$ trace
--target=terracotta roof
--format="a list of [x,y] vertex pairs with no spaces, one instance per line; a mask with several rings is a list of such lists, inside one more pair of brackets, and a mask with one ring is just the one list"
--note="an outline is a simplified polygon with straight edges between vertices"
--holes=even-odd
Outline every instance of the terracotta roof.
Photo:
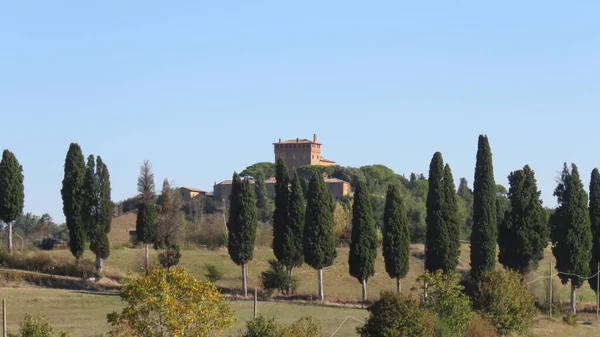
[[326,183],[349,183],[345,181],[337,178],[326,178],[324,179]]
[[321,156],[320,161],[322,161],[331,163],[335,163],[335,161],[329,160],[322,157]]
[[312,140],[304,139],[289,139],[291,140],[286,140],[279,142],[272,143],[275,144],[321,144],[321,143],[310,141]]
[[199,189],[187,187],[182,187],[179,189],[183,189],[188,190],[194,192],[202,193],[206,193],[208,192]]

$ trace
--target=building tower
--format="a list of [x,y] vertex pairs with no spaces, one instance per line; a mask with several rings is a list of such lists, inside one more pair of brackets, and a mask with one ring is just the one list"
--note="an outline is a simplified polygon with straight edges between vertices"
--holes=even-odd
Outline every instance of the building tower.
[[283,141],[280,138],[277,143],[273,143],[276,163],[279,158],[284,158],[291,176],[298,167],[309,165],[315,165],[328,166],[335,165],[335,161],[327,160],[321,156],[321,148],[322,144],[318,142],[318,135],[314,133],[312,141],[305,139],[299,139],[299,138]]

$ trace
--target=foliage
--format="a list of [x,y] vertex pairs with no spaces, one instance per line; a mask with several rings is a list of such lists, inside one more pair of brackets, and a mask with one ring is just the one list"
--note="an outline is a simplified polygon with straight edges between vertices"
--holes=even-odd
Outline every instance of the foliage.
[[323,337],[321,326],[316,323],[310,316],[302,317],[295,322],[288,326],[283,327],[281,333],[281,337]]
[[479,315],[472,315],[470,323],[463,337],[494,337],[498,336],[495,327],[488,321],[483,318]]
[[258,316],[258,317],[247,322],[246,327],[246,332],[241,336],[246,337],[321,337],[323,336],[321,328],[310,316],[306,317],[302,317],[290,325],[286,326],[280,326],[274,318],[267,318],[261,315]]
[[154,175],[149,161],[145,160],[140,168],[140,171],[137,184],[138,190],[142,203],[148,204],[152,204],[156,202],[155,186],[154,179]]
[[287,230],[289,213],[288,209],[290,202],[289,196],[290,192],[289,187],[289,173],[287,167],[283,158],[278,158],[276,166],[275,202],[275,209],[273,215],[273,251],[277,260],[287,265],[287,263],[283,261],[287,257],[284,250],[286,246],[285,241],[285,234]]
[[252,260],[254,251],[257,225],[257,212],[254,192],[247,178],[242,182],[237,173],[234,173],[233,178],[232,189],[230,197],[230,210],[229,219],[227,226],[229,235],[228,240],[228,251],[232,261],[238,265],[244,265]]
[[8,224],[17,219],[22,213],[24,202],[23,169],[12,152],[8,150],[3,150],[2,159],[0,162],[0,219]]
[[460,230],[462,238],[469,239],[471,231],[473,222],[473,192],[468,186],[468,182],[463,176],[460,180],[459,186],[457,192],[460,201],[459,204],[459,222],[461,226]]
[[154,247],[157,249],[174,246],[180,244],[183,238],[183,219],[181,209],[182,207],[180,198],[180,194],[175,191],[171,186],[168,179],[164,179],[161,193],[157,201],[157,218],[155,230]]
[[[597,269],[598,263],[600,263],[600,172],[596,167],[591,173],[591,177],[589,191],[589,207],[590,221],[593,240],[592,253],[592,257],[590,261],[590,270],[592,271]],[[593,290],[597,292],[600,291],[600,289],[596,289],[597,285],[597,276],[589,278],[588,282]]]
[[514,332],[519,333],[525,332],[533,324],[537,312],[533,295],[531,295],[521,275],[514,271],[500,269],[488,272],[482,276],[478,283],[477,292],[474,301],[475,308],[481,311],[484,318],[490,321],[495,327],[500,335],[506,335]]
[[80,147],[77,143],[71,143],[65,159],[64,170],[64,175],[61,192],[63,203],[63,210],[66,220],[66,224],[69,231],[69,248],[73,256],[78,260],[83,255],[85,240],[85,231],[82,217],[84,192],[83,188],[85,173],[85,166],[84,157]]
[[264,290],[271,293],[275,290],[278,290],[280,294],[289,295],[295,291],[297,287],[299,282],[298,278],[290,275],[283,265],[276,260],[272,259],[273,260],[269,260],[270,269],[265,271],[261,272],[261,282]]
[[508,198],[508,192],[506,188],[500,184],[496,184],[496,222],[499,227],[504,221],[507,214],[510,210],[511,204]]
[[56,225],[53,221],[52,217],[46,213],[40,216],[35,215],[29,212],[28,213],[22,214],[16,219],[14,223],[14,229],[22,229],[23,234],[27,235],[38,232],[44,227],[48,228]]
[[430,164],[428,184],[429,188],[427,196],[427,211],[426,222],[427,226],[425,250],[425,270],[434,271],[440,269],[447,271],[452,268],[446,259],[450,258],[450,229],[445,222],[444,213],[444,164],[441,152],[436,152],[433,156]]
[[304,256],[306,263],[318,270],[332,265],[337,255],[335,248],[335,240],[333,232],[333,210],[331,206],[331,194],[327,188],[324,180],[321,174],[314,174],[310,182],[308,190],[303,242]]
[[351,224],[352,220],[352,206],[345,206],[344,204],[337,202],[334,211],[333,215],[334,221],[334,234],[336,238],[336,246],[345,245],[350,245],[350,237],[348,237],[346,241],[345,235],[346,231],[350,232],[349,228]]
[[408,221],[403,201],[400,195],[399,188],[395,185],[390,184],[388,188],[385,207],[382,246],[382,251],[385,262],[385,267],[386,271],[391,278],[403,278],[407,275],[409,268],[409,251],[410,249]]
[[288,215],[288,221],[283,233],[281,259],[279,260],[287,269],[291,274],[292,268],[299,267],[304,263],[303,244],[303,234],[305,222],[305,203],[298,175],[296,174],[292,182],[289,194]]
[[81,259],[77,262],[52,255],[42,251],[34,252],[9,254],[4,251],[0,251],[0,266],[7,268],[31,271],[55,275],[59,275],[83,278],[91,277],[94,273],[94,262],[88,259]]
[[186,269],[179,267],[167,269],[157,267],[153,269],[145,276],[126,281],[121,291],[121,299],[126,303],[126,307],[119,313],[114,312],[106,316],[112,327],[109,336],[124,336],[151,337],[166,336],[196,337],[220,335],[224,329],[232,326],[235,321],[232,310],[214,284],[207,281],[201,281],[192,276]]
[[256,178],[260,173],[265,178],[270,178],[275,176],[276,169],[276,165],[271,162],[259,162],[254,164],[247,167],[239,174],[241,178],[249,177]]
[[[592,258],[591,251],[593,241],[588,210],[587,197],[580,179],[577,166],[573,164],[570,172],[565,162],[559,183],[554,193],[558,200],[558,206],[554,215],[551,220],[552,224],[552,250],[556,260],[556,268],[559,272],[586,276],[590,274],[589,262]],[[578,288],[583,284],[583,280],[576,276],[558,274],[564,285],[570,280],[574,286]]]
[[443,206],[442,213],[443,221],[447,229],[448,245],[448,249],[447,254],[444,258],[445,266],[444,265],[445,270],[454,270],[458,264],[460,253],[460,234],[458,197],[456,193],[453,176],[450,167],[447,163],[444,168],[443,189]]
[[429,311],[421,307],[410,297],[385,291],[380,294],[380,299],[373,304],[367,309],[370,315],[364,326],[357,328],[358,333],[363,337],[395,337],[400,336],[423,337],[431,337],[435,336],[435,324],[433,316]]
[[494,179],[492,161],[492,154],[487,136],[481,135],[479,137],[474,183],[473,220],[473,226],[470,239],[471,245],[470,255],[471,261],[471,274],[474,280],[478,280],[481,275],[494,268],[496,256],[497,231],[496,216],[496,186]]
[[9,336],[14,337],[69,337],[70,335],[63,331],[58,331],[51,326],[50,323],[46,317],[37,315],[33,316],[26,313],[20,324],[20,328],[18,334],[9,334]]
[[204,267],[206,271],[205,277],[211,282],[214,283],[222,279],[223,273],[222,268],[217,265],[213,264],[205,264]]
[[355,189],[353,209],[351,241],[349,255],[349,273],[361,283],[366,280],[376,272],[374,266],[377,253],[377,249],[378,245],[377,234],[374,224],[369,194],[366,184],[363,180],[359,180],[356,185]]
[[167,269],[172,267],[178,265],[181,257],[181,251],[179,245],[169,245],[167,249],[159,254],[159,262],[162,267]]
[[308,165],[307,165],[296,168],[296,173],[299,177],[300,182],[303,192],[305,195],[308,193],[309,185],[310,181],[315,174],[321,175],[325,173],[329,176],[331,176],[335,170],[335,166]]
[[571,326],[576,327],[578,324],[576,317],[577,316],[573,313],[568,313],[568,314],[562,317],[562,321]]
[[246,332],[241,337],[281,337],[280,329],[281,329],[274,318],[267,318],[262,315],[258,315],[257,317],[251,320],[246,323]]
[[138,210],[136,220],[136,232],[137,242],[150,243],[154,241],[156,226],[156,206],[153,204],[140,203],[138,206]]
[[256,205],[258,209],[263,209],[267,207],[267,192],[265,182],[265,178],[262,172],[258,172],[256,176],[254,178],[255,183],[254,186],[256,197]]
[[[424,303],[424,307],[429,309],[437,315],[438,321],[448,336],[462,336],[468,327],[472,314],[470,298],[463,292],[464,287],[459,284],[459,277],[455,272],[445,273],[439,269],[435,272],[426,272],[422,275],[418,277],[416,283],[421,285],[420,287],[422,291],[427,291],[427,297]],[[425,290],[425,284],[427,285]]]
[[544,250],[548,243],[549,237],[549,230],[547,226],[547,216],[540,198],[541,193],[537,188],[534,172],[527,164],[523,169],[512,172],[508,177],[510,185],[508,196],[511,205],[510,210],[504,220],[500,225],[498,242],[499,246],[499,260],[504,266],[525,274],[537,268],[539,261],[543,258]]

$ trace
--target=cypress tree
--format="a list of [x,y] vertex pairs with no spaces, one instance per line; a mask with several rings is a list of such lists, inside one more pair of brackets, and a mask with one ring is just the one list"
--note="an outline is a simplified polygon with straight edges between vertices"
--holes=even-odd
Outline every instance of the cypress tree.
[[425,255],[425,269],[434,272],[440,269],[444,270],[445,266],[444,260],[449,250],[449,243],[448,230],[444,221],[443,204],[443,187],[444,165],[441,152],[436,152],[431,160],[428,180],[429,184],[426,204],[427,210],[426,221],[427,227],[426,232]]
[[276,168],[275,201],[274,200],[275,206],[273,217],[273,251],[275,256],[280,263],[284,263],[286,257],[284,252],[285,242],[284,238],[288,224],[288,219],[289,213],[288,209],[289,205],[289,173],[283,157],[277,160]]
[[356,278],[362,285],[362,300],[367,301],[367,284],[368,278],[374,274],[375,270],[374,265],[377,254],[378,241],[372,211],[369,192],[365,183],[362,179],[357,182],[355,190],[354,199],[352,221],[352,229],[348,263],[349,263],[349,271],[350,275]]
[[448,235],[448,250],[443,260],[444,261],[442,269],[446,272],[450,270],[454,270],[458,265],[460,253],[460,229],[458,213],[458,199],[450,166],[447,163],[444,168],[443,191],[443,203],[442,214],[443,222],[447,229],[446,231]]
[[496,185],[494,180],[492,160],[492,154],[487,136],[481,135],[479,137],[473,189],[474,194],[473,215],[473,226],[470,239],[471,249],[470,253],[471,263],[471,275],[474,280],[478,280],[484,273],[494,268],[496,255],[497,230],[496,215]]
[[391,278],[396,278],[397,284],[397,292],[401,292],[401,279],[405,277],[409,271],[410,235],[407,213],[397,185],[390,184],[387,189],[382,232],[383,236],[382,249],[386,271]]
[[0,163],[0,219],[5,222],[8,226],[9,231],[8,235],[9,247],[9,252],[11,255],[13,250],[12,237],[12,229],[15,221],[22,213],[24,205],[24,192],[22,167],[12,152],[8,150],[3,150],[2,159]]
[[154,177],[149,161],[145,160],[140,168],[140,172],[137,183],[138,191],[140,196],[140,200],[137,207],[138,211],[136,221],[136,233],[137,241],[144,244],[145,254],[145,270],[148,271],[149,265],[149,261],[148,244],[153,243],[155,238],[156,216],[156,207],[155,205],[156,199]]
[[[598,263],[600,263],[600,171],[595,167],[591,174],[589,194],[589,207],[590,221],[593,240],[592,253],[592,257],[590,261],[590,270],[593,275],[598,271]],[[592,289],[596,292],[598,292],[597,285],[597,276],[589,279],[588,281]]]
[[319,173],[314,173],[310,181],[307,196],[307,201],[303,241],[304,243],[304,255],[306,263],[317,270],[318,282],[318,297],[320,301],[324,300],[322,276],[323,267],[324,268],[332,265],[337,255],[333,230],[333,214],[331,204],[331,194],[327,188],[323,176]]
[[255,183],[254,185],[256,197],[257,200],[256,205],[258,209],[262,209],[266,208],[267,204],[267,192],[265,182],[265,178],[262,172],[259,171],[254,178]]
[[61,192],[63,203],[63,212],[65,216],[67,227],[69,231],[69,249],[74,257],[78,260],[83,256],[85,241],[85,231],[82,217],[84,197],[84,191],[83,187],[85,174],[85,163],[83,154],[80,147],[77,143],[71,143],[65,159],[64,170],[64,175]]
[[247,178],[242,182],[238,174],[234,172],[230,200],[230,209],[229,220],[227,224],[228,230],[228,252],[233,262],[242,267],[242,285],[244,296],[247,297],[247,281],[246,277],[247,271],[247,263],[253,259],[253,254],[255,246],[256,231],[258,222],[256,204],[256,196]]
[[591,273],[589,264],[592,257],[591,252],[593,241],[586,194],[576,165],[572,163],[570,172],[565,162],[559,183],[554,193],[558,201],[558,206],[551,220],[553,229],[552,237],[553,245],[553,253],[556,259],[556,268],[559,272],[571,274],[558,274],[563,284],[571,282],[571,312],[576,313],[575,298],[575,290],[581,286],[584,281],[576,275],[587,277]]
[[279,262],[286,267],[290,276],[292,273],[292,268],[299,267],[304,263],[303,246],[303,236],[305,216],[305,203],[299,178],[297,174],[295,174],[293,179],[289,196],[289,214],[288,221],[283,238],[282,258]]
[[510,204],[510,210],[504,220],[500,225],[499,236],[499,263],[522,274],[526,274],[533,270],[537,269],[539,261],[543,258],[544,250],[548,243],[549,237],[549,231],[547,225],[547,216],[540,199],[541,192],[538,190],[534,172],[527,164],[523,169],[512,172],[508,177],[510,186],[508,193]]
[[110,230],[110,224],[112,217],[112,203],[110,199],[110,184],[108,171],[101,158],[98,156],[96,161],[94,161],[94,155],[89,155],[84,184],[84,198],[83,217],[87,233],[90,243],[90,250],[96,255],[96,268],[98,272],[102,272],[103,260],[109,257],[110,250],[110,246],[107,234]]

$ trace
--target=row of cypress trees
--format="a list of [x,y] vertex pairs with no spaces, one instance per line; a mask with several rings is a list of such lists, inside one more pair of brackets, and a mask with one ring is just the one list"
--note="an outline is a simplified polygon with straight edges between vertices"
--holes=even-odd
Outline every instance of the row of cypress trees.
[[108,168],[99,156],[89,155],[86,166],[81,148],[77,143],[71,143],[65,159],[64,172],[61,193],[63,201],[63,210],[66,220],[66,224],[69,231],[69,248],[73,256],[79,261],[83,254],[86,240],[90,243],[90,250],[96,255],[96,268],[98,272],[102,272],[102,261],[110,256],[110,245],[107,234],[111,231],[112,209],[110,178]]

